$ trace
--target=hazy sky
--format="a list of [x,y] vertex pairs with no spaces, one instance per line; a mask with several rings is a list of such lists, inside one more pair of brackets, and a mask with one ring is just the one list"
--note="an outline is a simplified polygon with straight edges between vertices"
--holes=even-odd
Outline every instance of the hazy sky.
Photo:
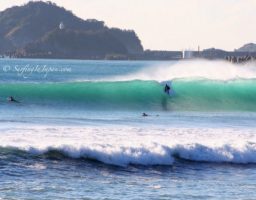
[[[84,19],[93,18],[105,21],[106,25],[110,27],[119,27],[125,29],[134,29],[140,38],[145,49],[160,49],[173,50],[196,49],[199,44],[201,49],[213,47],[220,48],[228,50],[232,50],[241,46],[246,43],[251,42],[256,43],[256,27],[255,23],[256,17],[256,0],[51,0],[58,5],[62,6],[71,11],[79,17]],[[16,5],[20,5],[29,1],[27,0],[0,0],[0,10]]]

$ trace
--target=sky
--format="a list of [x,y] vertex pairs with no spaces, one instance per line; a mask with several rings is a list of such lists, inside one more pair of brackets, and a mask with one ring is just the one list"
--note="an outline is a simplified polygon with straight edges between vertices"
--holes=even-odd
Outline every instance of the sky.
[[[256,15],[256,0],[71,0],[51,0],[58,5],[66,8],[82,19],[95,19],[105,21],[105,24],[110,27],[116,27],[124,29],[131,29],[135,30],[145,49],[160,50],[174,50],[197,49],[199,45],[201,49],[211,48],[213,47],[228,50],[233,50],[240,47],[246,43],[256,43],[256,27],[255,23]],[[0,11],[15,5],[21,5],[28,2],[28,0],[0,0]]]

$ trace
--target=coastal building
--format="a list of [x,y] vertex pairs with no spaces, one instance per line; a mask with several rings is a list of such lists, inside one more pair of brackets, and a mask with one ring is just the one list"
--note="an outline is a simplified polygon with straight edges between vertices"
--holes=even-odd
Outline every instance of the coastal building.
[[197,51],[193,50],[184,50],[183,53],[183,59],[187,59],[198,58],[200,57],[200,47],[199,45]]
[[186,50],[184,51],[183,52],[183,59],[191,59],[195,57],[194,54],[195,56],[195,51],[190,50]]

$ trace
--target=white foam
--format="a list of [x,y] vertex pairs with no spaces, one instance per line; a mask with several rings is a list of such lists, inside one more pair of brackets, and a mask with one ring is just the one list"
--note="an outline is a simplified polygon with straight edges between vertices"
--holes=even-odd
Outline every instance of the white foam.
[[172,165],[175,161],[175,156],[194,161],[220,162],[241,163],[256,163],[256,133],[253,129],[209,128],[144,128],[120,126],[116,127],[65,127],[61,126],[57,127],[49,126],[31,126],[28,128],[24,127],[8,128],[0,128],[0,147],[11,147],[26,151],[33,154],[42,154],[51,150],[57,150],[73,158],[91,158],[109,164],[124,166],[129,164],[152,165]]
[[108,80],[122,81],[137,80],[155,80],[160,82],[170,80],[184,78],[202,78],[216,80],[226,80],[239,79],[237,78],[244,79],[252,79],[256,78],[256,63],[250,63],[246,65],[233,64],[228,62],[219,60],[215,61],[203,60],[188,60],[186,61],[180,61],[173,64],[169,63],[160,64],[156,64],[155,66],[146,67],[142,70],[138,72],[124,76],[112,77]]

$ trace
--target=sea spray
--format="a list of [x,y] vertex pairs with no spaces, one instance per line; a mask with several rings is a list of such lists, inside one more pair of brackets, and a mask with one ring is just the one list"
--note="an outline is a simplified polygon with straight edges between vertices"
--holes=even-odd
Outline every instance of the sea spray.
[[215,61],[203,60],[197,59],[199,60],[189,60],[176,62],[171,64],[167,62],[163,63],[158,63],[154,65],[151,65],[142,69],[137,72],[122,76],[117,76],[109,78],[108,80],[122,81],[135,80],[154,80],[160,82],[168,80],[179,79],[197,79],[199,78],[203,79],[220,80],[227,81],[225,80],[242,79],[256,79],[256,63],[248,63],[247,65],[235,64],[219,60]]

